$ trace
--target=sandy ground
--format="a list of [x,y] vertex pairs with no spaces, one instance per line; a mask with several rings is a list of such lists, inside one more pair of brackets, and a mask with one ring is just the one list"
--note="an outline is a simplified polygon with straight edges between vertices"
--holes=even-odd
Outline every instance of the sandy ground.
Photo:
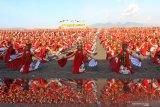
[[105,50],[104,50],[100,44],[100,40],[98,38],[97,43],[97,50],[98,54],[93,57],[98,60],[98,66],[93,68],[86,67],[86,72],[82,74],[72,74],[72,72],[73,60],[68,60],[68,61],[65,67],[61,68],[61,66],[60,68],[56,61],[53,61],[41,64],[40,68],[37,70],[33,72],[26,74],[21,74],[18,70],[14,69],[8,69],[2,61],[0,61],[0,78],[83,78],[81,79],[90,78],[109,78],[125,79],[142,78],[160,78],[160,65],[157,65],[153,64],[153,60],[151,59],[149,59],[143,58],[142,67],[140,68],[133,66],[135,72],[133,75],[129,74],[129,75],[118,74],[114,72],[112,72],[112,70],[108,65],[108,61],[105,60],[106,54]]

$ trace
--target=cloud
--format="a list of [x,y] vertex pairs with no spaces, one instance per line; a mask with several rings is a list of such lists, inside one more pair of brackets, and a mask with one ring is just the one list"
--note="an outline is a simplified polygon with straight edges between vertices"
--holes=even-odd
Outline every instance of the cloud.
[[131,4],[123,11],[122,16],[125,17],[131,16],[137,13],[140,9],[137,4]]

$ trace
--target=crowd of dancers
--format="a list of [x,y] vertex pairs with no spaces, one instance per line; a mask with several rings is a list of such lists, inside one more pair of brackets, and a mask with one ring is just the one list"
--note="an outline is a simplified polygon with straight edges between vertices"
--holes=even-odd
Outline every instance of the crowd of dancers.
[[[158,79],[142,79],[126,80],[122,80],[114,79],[104,80],[106,81],[104,85],[98,83],[97,80],[83,79],[44,79],[40,78],[42,79],[0,79],[0,104],[8,104],[23,105],[27,105],[36,106],[41,105],[67,106],[65,105],[72,106],[106,106],[112,106],[125,105],[133,103],[137,101],[138,102],[146,102],[159,101],[160,99],[160,80]],[[102,87],[102,90],[97,88]]]
[[103,47],[106,51],[106,59],[109,60],[110,64],[110,67],[114,69],[112,70],[117,73],[128,74],[132,73],[133,75],[134,71],[131,66],[131,63],[136,66],[141,67],[143,62],[141,56],[143,56],[151,60],[152,60],[152,62],[156,64],[160,64],[160,28],[155,27],[151,28],[140,28],[134,27],[136,28],[117,28],[103,29],[100,31],[100,35],[99,37],[101,41],[101,43]]
[[83,80],[79,79],[75,80],[69,79],[68,80],[62,79],[30,79],[26,80],[22,79],[0,79],[0,104],[4,104],[27,105],[35,106],[42,105],[50,105],[59,106],[68,105],[72,106],[85,105],[85,106],[93,104],[96,105],[98,105],[97,93],[95,81],[93,80]]
[[142,79],[126,80],[122,80],[113,79],[109,80],[102,91],[101,98],[102,104],[105,105],[112,105],[116,106],[121,105],[125,104],[123,105],[129,104],[127,105],[137,102],[146,102],[159,101],[160,97],[160,80],[156,79]]
[[40,63],[44,63],[50,61],[55,60],[58,62],[59,66],[64,67],[67,62],[67,58],[68,59],[74,56],[73,73],[77,74],[85,72],[84,63],[90,60],[89,66],[96,66],[97,62],[94,60],[92,56],[96,55],[96,42],[97,34],[96,29],[75,29],[63,30],[59,29],[57,30],[36,30],[26,31],[28,30],[20,31],[1,31],[0,34],[0,55],[1,59],[5,62],[7,67],[10,68],[14,68],[19,69],[20,72],[25,73],[36,70],[39,68]]
[[86,71],[85,66],[87,62],[89,67],[94,67],[98,64],[97,60],[92,57],[99,53],[96,49],[96,43],[97,38],[99,38],[103,47],[106,51],[106,58],[110,63],[110,67],[114,69],[112,70],[117,73],[128,74],[132,73],[133,75],[134,71],[131,66],[131,63],[136,66],[141,67],[143,62],[140,56],[144,56],[152,60],[153,57],[152,62],[156,64],[160,64],[160,27],[144,28],[140,28],[134,27],[136,28],[119,28],[99,29],[101,30],[95,29],[66,29],[44,30],[24,30],[20,31],[12,30],[4,30],[0,31],[0,58],[6,63],[6,67],[11,68],[15,68],[19,70],[19,72],[26,73],[33,71],[38,69],[40,64],[48,62],[54,60],[58,63],[60,67],[64,67],[66,64],[68,59],[74,57],[73,68],[73,73],[76,74],[82,73]]

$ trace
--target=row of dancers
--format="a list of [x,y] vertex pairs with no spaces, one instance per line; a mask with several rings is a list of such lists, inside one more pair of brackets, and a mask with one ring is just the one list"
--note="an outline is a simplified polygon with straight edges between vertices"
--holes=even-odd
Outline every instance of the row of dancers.
[[[112,70],[117,73],[128,74],[132,74],[135,72],[132,68],[131,63],[136,66],[141,67],[142,65],[142,60],[141,56],[148,57],[149,59],[153,58],[153,63],[160,64],[160,34],[159,36],[160,28],[111,28],[109,29],[102,29],[98,31],[97,29],[74,30],[58,31],[60,30],[54,31],[37,31],[29,32],[25,31],[21,33],[22,32],[7,31],[9,32],[1,32],[1,39],[5,39],[1,44],[0,50],[1,54],[1,58],[3,59],[6,64],[8,68],[18,68],[20,72],[25,73],[35,70],[39,68],[40,63],[48,62],[54,60],[56,60],[60,67],[64,67],[66,64],[68,59],[74,57],[73,68],[73,73],[76,74],[84,73],[86,71],[85,66],[87,62],[90,67],[94,67],[98,65],[98,61],[92,57],[99,53],[96,48],[97,44],[97,39],[99,38],[103,47],[106,51],[106,58],[110,63],[110,67],[114,69]],[[6,41],[11,37],[14,41]],[[17,45],[18,39],[20,43]],[[26,47],[22,42],[26,43]],[[16,46],[21,46],[17,49]],[[68,40],[69,38],[69,42],[65,42]],[[32,37],[31,39],[28,37]],[[23,46],[19,45],[23,44]]]
[[[19,105],[17,104],[32,105],[45,105],[64,106],[68,105],[77,106],[92,106],[90,105],[99,106],[116,106],[124,104],[131,104],[134,102],[146,102],[159,101],[160,97],[160,80],[158,79],[141,79],[125,80],[111,79],[107,79],[103,82],[105,82],[104,87],[102,83],[98,82],[98,80],[90,79],[44,79],[40,78],[38,79],[0,79],[0,104],[14,104]],[[98,88],[102,87],[101,89]]]
[[83,106],[87,106],[94,104],[94,105],[98,105],[97,92],[97,86],[94,80],[85,80],[79,79],[75,80],[69,79],[0,79],[0,104],[10,104],[21,105],[40,106],[50,106],[48,105],[57,106]]
[[159,65],[160,63],[160,38],[159,31],[160,33],[160,28],[134,28],[130,27],[132,28],[117,28],[103,29],[100,31],[100,35],[99,37],[101,41],[101,43],[103,47],[106,51],[106,59],[109,60],[110,67],[114,69],[112,70],[117,73],[128,74],[132,73],[133,75],[134,71],[131,66],[131,63],[136,66],[141,68],[143,60],[142,57],[148,58],[148,59],[152,60],[153,63]]
[[137,103],[147,102],[147,104],[151,103],[153,101],[159,101],[160,97],[160,83],[159,79],[143,79],[125,80],[111,79],[109,80],[108,80],[106,85],[105,86],[102,91],[101,98],[101,102],[104,106],[109,105],[115,106],[124,105],[132,105],[132,104],[137,102]]
[[[74,60],[73,69],[73,73],[77,74],[81,73],[85,71],[84,64],[84,63],[88,61],[88,55],[91,59],[90,60],[89,66],[94,66],[98,65],[94,63],[94,62],[98,63],[94,60],[91,60],[94,58],[91,56],[96,55],[96,43],[97,35],[95,30],[90,30],[92,31],[85,29],[87,30],[75,30],[71,32],[70,31],[57,31],[47,32],[42,32],[42,34],[36,33],[31,34],[31,36],[29,32],[23,32],[22,35],[18,32],[8,33],[7,31],[7,34],[3,32],[2,34],[3,40],[7,36],[13,38],[13,41],[9,41],[5,40],[0,44],[2,44],[0,48],[1,56],[2,60],[5,62],[7,67],[10,68],[15,68],[19,69],[20,72],[25,73],[36,70],[39,68],[40,63],[43,63],[55,60],[57,61],[60,67],[64,67],[66,64],[68,59],[72,57],[73,56],[75,56]],[[19,40],[23,40],[28,37],[32,37],[33,38],[35,35],[35,39],[32,39],[28,38],[24,43],[26,43],[26,45],[25,45]],[[20,42],[17,47],[17,38]],[[18,34],[18,36],[12,36],[15,35]],[[69,38],[70,42],[67,42]],[[49,43],[47,43],[51,41],[53,42]],[[38,40],[43,39],[40,41]]]

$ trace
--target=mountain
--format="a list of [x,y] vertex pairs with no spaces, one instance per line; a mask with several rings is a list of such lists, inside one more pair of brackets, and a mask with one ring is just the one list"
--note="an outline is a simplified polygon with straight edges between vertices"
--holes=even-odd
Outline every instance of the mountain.
[[[159,28],[160,25],[151,24],[147,24],[134,22],[128,22],[124,23],[119,22],[115,23],[96,23],[88,26],[90,26],[94,28],[100,28],[107,27],[105,28],[116,27],[154,27],[158,26]],[[30,29],[28,28],[19,27],[13,28],[15,27],[11,28],[4,28],[0,27],[0,30],[25,30]],[[29,28],[31,29],[44,29],[44,28]],[[47,29],[52,29],[50,28],[45,28]],[[54,26],[53,29],[55,28]]]
[[20,28],[22,27],[13,28],[15,27],[11,28],[2,28],[1,26],[0,30],[25,30],[27,28]]
[[147,24],[134,22],[129,22],[123,23],[117,22],[119,23],[98,23],[90,25],[91,27],[96,28],[109,27],[107,28],[114,27],[148,27],[159,26],[157,25],[152,24],[154,25],[151,24]]

